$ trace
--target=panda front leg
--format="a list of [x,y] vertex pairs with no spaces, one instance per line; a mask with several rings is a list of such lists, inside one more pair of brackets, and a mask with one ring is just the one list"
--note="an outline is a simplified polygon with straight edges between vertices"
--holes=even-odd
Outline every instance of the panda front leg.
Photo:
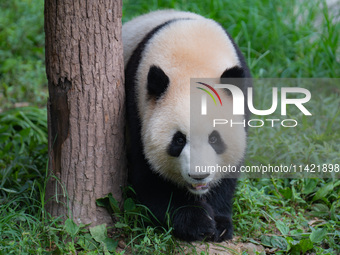
[[214,217],[214,219],[216,223],[216,233],[215,237],[213,241],[220,242],[227,240],[231,240],[233,235],[233,228],[231,216],[219,215]]
[[152,213],[158,220],[154,223],[160,222],[164,225],[167,221],[168,212],[170,217],[174,236],[182,240],[187,241],[210,240],[214,240],[216,235],[216,226],[214,218],[214,212],[211,206],[205,201],[193,199],[192,196],[182,195],[187,191],[183,190],[176,190],[179,192],[171,192],[175,189],[170,185],[162,180],[155,181],[155,180],[148,185],[143,187],[135,186],[138,195],[138,199],[149,208]]
[[173,221],[174,235],[180,239],[186,241],[209,240],[215,240],[217,232],[216,227],[216,223],[214,219],[214,213],[212,207],[207,203],[203,201],[197,201],[189,205],[185,205],[177,208],[173,211]]
[[232,203],[234,192],[236,187],[237,179],[228,178],[230,179],[223,179],[218,186],[214,188],[213,192],[209,196],[208,194],[207,200],[209,204],[214,212],[214,218],[216,225],[216,233],[215,237],[213,241],[220,242],[227,240],[231,240],[233,235],[232,212]]

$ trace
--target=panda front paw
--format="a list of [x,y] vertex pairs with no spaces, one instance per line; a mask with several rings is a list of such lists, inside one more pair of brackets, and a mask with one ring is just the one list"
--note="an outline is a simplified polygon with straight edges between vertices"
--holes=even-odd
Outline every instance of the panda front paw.
[[230,240],[232,239],[233,229],[231,217],[221,216],[215,216],[214,221],[215,219],[216,225],[216,233],[215,238],[213,241],[217,242],[221,242],[226,240]]
[[174,234],[176,237],[185,241],[192,241],[211,240],[215,240],[216,230],[216,226],[215,221],[209,212],[209,208],[203,208],[198,206],[196,207],[192,207],[179,209],[177,213],[174,215],[173,222]]

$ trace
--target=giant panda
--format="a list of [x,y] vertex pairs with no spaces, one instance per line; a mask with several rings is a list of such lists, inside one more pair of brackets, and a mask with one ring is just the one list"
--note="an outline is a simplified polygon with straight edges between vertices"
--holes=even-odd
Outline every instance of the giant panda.
[[[207,240],[220,242],[232,238],[233,229],[231,216],[232,212],[232,200],[237,180],[233,178],[223,178],[224,174],[215,172],[193,173],[189,165],[191,155],[201,160],[215,163],[236,165],[238,167],[242,164],[246,148],[247,129],[241,126],[232,129],[216,127],[214,130],[210,127],[200,129],[202,140],[194,143],[190,136],[189,106],[190,88],[190,78],[212,77],[225,78],[239,78],[250,77],[250,72],[240,51],[226,31],[216,22],[193,13],[171,10],[161,10],[142,15],[124,24],[122,29],[125,69],[125,82],[127,102],[127,130],[129,173],[129,181],[136,193],[139,201],[148,207],[161,224],[170,219],[174,235],[178,238],[186,241]],[[220,95],[227,106],[226,113],[232,117],[232,100],[231,93],[226,92]],[[247,119],[247,114],[237,117],[239,121]],[[245,91],[249,84],[243,83],[241,90]]]

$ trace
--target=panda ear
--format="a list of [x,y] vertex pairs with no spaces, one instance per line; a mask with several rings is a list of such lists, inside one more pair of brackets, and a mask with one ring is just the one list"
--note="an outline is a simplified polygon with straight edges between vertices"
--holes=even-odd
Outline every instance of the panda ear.
[[160,98],[165,92],[169,84],[169,79],[162,69],[154,65],[150,67],[147,79],[147,86],[148,94],[151,96],[156,98],[156,100]]
[[226,78],[244,78],[245,76],[244,69],[238,66],[235,66],[229,69],[226,69],[221,76],[221,79]]
[[[225,70],[221,76],[220,81],[221,84],[232,84],[238,87],[243,91],[245,88],[245,83],[244,79],[239,79],[241,78],[245,78],[245,74],[244,69],[238,66],[234,66],[234,67]],[[227,89],[225,89],[228,95],[231,95],[231,92]]]

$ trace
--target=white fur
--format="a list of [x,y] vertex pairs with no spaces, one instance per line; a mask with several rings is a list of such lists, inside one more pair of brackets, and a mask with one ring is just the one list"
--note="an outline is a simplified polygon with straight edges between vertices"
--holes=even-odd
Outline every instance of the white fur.
[[173,10],[161,10],[152,12],[139,16],[123,25],[122,35],[124,52],[124,61],[125,65],[126,65],[134,50],[139,43],[144,37],[147,34],[154,28],[161,24],[173,19],[186,18],[199,19],[203,17],[193,13],[187,12],[181,12]]
[[[204,78],[219,77],[226,69],[241,65],[235,49],[223,29],[214,21],[192,13],[172,11],[159,11],[141,16],[127,23],[123,27],[124,59],[126,64],[132,53],[144,36],[156,26],[174,18],[189,18],[193,20],[176,21],[165,27],[151,38],[146,46],[142,56],[139,68],[137,72],[137,92],[139,115],[142,122],[142,137],[146,158],[156,171],[180,185],[198,182],[188,177],[190,169],[189,162],[195,162],[214,165],[219,164],[226,164],[237,165],[243,157],[246,145],[246,133],[243,127],[219,127],[213,129],[210,123],[202,127],[202,123],[197,123],[197,132],[205,132],[198,137],[205,137],[200,141],[190,138],[190,78]],[[164,97],[158,101],[147,100],[147,74],[152,65],[159,66],[170,79],[170,84]],[[179,158],[170,157],[167,153],[167,148],[177,130],[187,135],[187,143]],[[214,130],[218,130],[228,147],[225,153],[218,156],[208,142],[208,136]],[[236,121],[242,121],[243,117],[236,117],[232,115],[232,99],[223,93],[222,100],[224,105],[223,112],[226,118],[232,118]],[[204,182],[217,183],[222,175],[218,173],[212,173]],[[193,193],[200,194],[207,192],[202,190]]]

